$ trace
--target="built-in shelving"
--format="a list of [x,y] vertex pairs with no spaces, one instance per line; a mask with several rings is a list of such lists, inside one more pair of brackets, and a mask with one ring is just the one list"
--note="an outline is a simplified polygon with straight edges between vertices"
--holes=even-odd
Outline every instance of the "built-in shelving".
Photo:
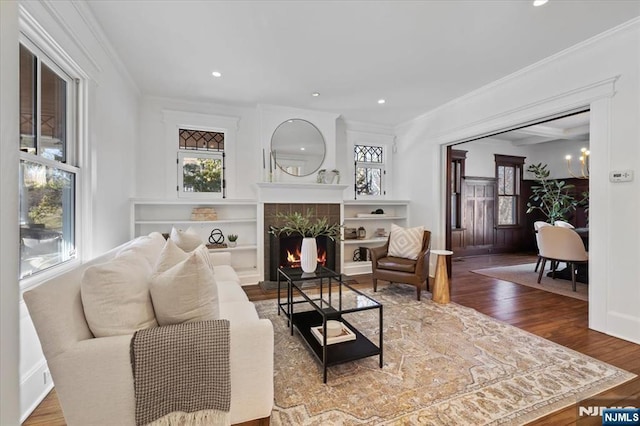
[[[371,260],[354,261],[354,251],[359,250],[360,246],[368,249],[382,245],[387,241],[387,237],[375,237],[377,230],[381,228],[385,230],[385,235],[388,235],[392,223],[403,227],[408,225],[408,211],[409,201],[405,200],[351,200],[343,202],[343,220],[346,228],[365,228],[366,237],[362,239],[350,239],[342,241],[342,270],[345,275],[354,275],[371,273]],[[372,212],[383,208],[384,214],[371,216]],[[368,216],[357,217],[360,213]]]
[[[173,226],[180,229],[191,228],[197,232],[206,243],[213,229],[219,229],[225,237],[230,234],[237,234],[239,238],[237,247],[230,247],[211,249],[210,252],[232,252],[232,265],[238,273],[242,284],[256,284],[261,278],[258,271],[258,263],[257,202],[253,200],[234,200],[224,199],[212,201],[196,200],[166,200],[132,199],[131,204],[131,234],[132,238],[152,232],[170,233]],[[217,214],[217,220],[191,220],[191,214],[194,207],[213,207]]]
[[386,243],[387,237],[379,237],[379,238],[357,239],[353,239],[345,240],[343,241],[345,245],[359,245],[369,243],[377,243],[384,244],[385,241]]

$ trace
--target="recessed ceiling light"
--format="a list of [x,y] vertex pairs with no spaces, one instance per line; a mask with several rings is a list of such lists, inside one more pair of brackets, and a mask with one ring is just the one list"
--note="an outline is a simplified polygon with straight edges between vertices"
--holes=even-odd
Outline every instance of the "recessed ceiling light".
[[313,97],[317,97],[320,96],[320,93],[318,92],[314,92],[311,94]]
[[304,147],[300,147],[301,152],[302,151],[305,151],[307,149]]
[[537,7],[545,4],[549,1],[547,0],[534,0],[533,2],[533,6]]
[[385,104],[386,102],[386,100],[384,99],[380,99],[376,102],[379,104]]
[[222,74],[218,71],[213,71],[212,73],[212,77],[213,76],[218,78],[222,76]]

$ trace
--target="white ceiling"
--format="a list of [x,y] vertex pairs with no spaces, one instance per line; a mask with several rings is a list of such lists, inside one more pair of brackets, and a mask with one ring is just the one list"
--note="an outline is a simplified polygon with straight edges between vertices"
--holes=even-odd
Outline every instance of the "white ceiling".
[[[532,0],[354,1],[179,1],[162,0],[120,1],[88,0],[90,8],[144,95],[244,105],[275,104],[340,113],[347,120],[393,125],[407,120],[595,35],[640,15],[640,0],[550,0],[546,6],[532,7]],[[211,77],[213,70],[223,72],[222,78]],[[378,98],[386,99],[386,105],[377,104]],[[313,98],[310,93],[318,91],[322,95]]]
[[543,143],[567,140],[583,141],[588,142],[590,133],[590,115],[589,110],[581,113],[530,126],[489,137],[488,139],[492,141],[506,141],[510,142],[515,146],[520,146],[535,145]]

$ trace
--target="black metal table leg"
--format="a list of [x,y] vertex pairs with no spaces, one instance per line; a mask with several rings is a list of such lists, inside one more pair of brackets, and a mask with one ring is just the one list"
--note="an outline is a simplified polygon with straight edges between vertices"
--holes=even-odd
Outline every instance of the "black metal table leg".
[[381,369],[383,366],[383,306],[381,305],[379,309],[379,325],[380,329],[379,334],[379,347],[380,351],[379,360],[379,365]]

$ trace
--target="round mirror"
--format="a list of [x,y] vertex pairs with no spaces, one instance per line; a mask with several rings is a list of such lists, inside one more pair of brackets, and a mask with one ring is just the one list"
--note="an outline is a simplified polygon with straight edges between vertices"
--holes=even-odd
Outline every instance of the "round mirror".
[[307,176],[316,172],[320,167],[324,161],[326,150],[324,138],[318,128],[308,121],[301,119],[290,119],[280,124],[273,133],[271,140],[271,152],[277,167],[278,167],[286,173],[295,176]]

